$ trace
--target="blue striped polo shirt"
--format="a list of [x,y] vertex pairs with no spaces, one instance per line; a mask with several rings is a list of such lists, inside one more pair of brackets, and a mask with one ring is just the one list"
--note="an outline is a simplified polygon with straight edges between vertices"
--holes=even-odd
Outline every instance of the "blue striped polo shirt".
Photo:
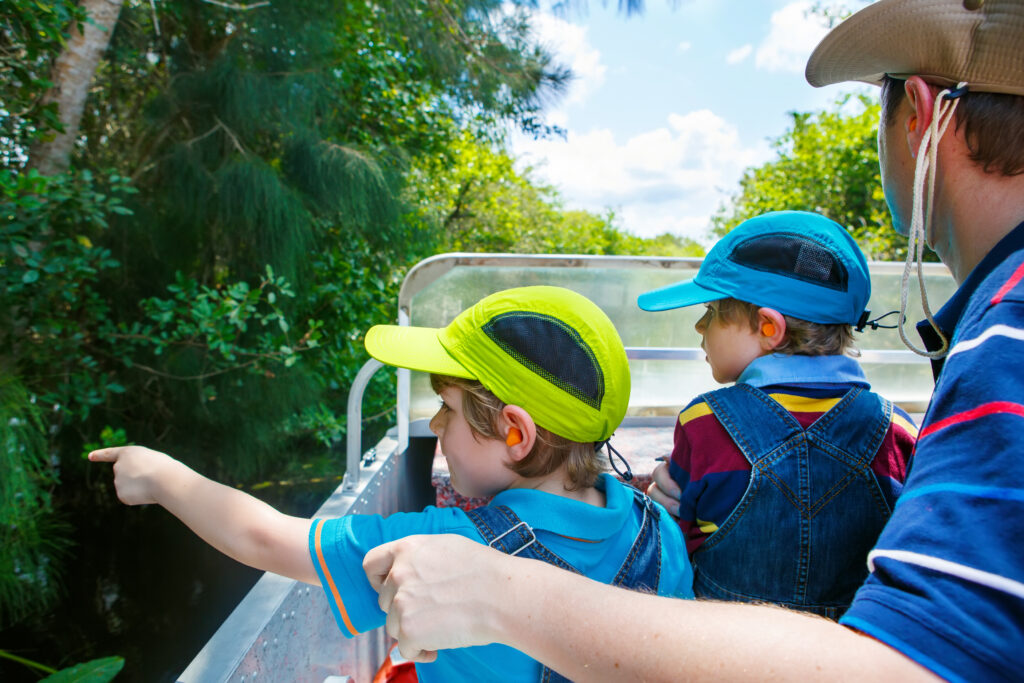
[[[841,622],[868,634],[899,651],[940,676],[953,681],[1018,681],[1024,679],[1024,328],[1024,222],[992,249],[935,318],[942,330],[952,332],[949,354],[936,366],[937,384],[919,434],[913,463],[892,516],[868,559],[872,573]],[[935,347],[933,335],[923,334],[927,346]]]

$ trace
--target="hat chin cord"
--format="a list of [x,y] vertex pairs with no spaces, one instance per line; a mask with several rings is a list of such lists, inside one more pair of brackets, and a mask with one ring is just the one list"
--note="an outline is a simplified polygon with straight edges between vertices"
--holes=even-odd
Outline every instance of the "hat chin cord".
[[[931,223],[938,149],[939,143],[953,117],[960,96],[966,92],[967,82],[961,82],[953,92],[946,88],[935,97],[930,125],[924,132],[915,166],[912,216],[909,234],[908,251],[901,284],[900,315],[898,329],[901,340],[907,348],[919,355],[932,359],[943,358],[949,351],[949,341],[934,319],[929,303],[923,275],[923,251],[926,241],[931,240]],[[904,328],[908,299],[911,268],[915,261],[923,310],[927,320],[942,343],[938,350],[930,352],[915,345],[907,336]]]

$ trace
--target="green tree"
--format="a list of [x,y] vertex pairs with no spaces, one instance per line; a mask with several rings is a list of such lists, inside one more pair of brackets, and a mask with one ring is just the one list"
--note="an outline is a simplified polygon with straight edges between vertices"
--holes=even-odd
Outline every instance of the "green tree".
[[[491,0],[348,2],[321,0],[307,3],[273,3],[244,12],[207,4],[169,2],[160,13],[161,35],[152,30],[150,8],[140,3],[125,9],[107,61],[99,73],[100,96],[81,127],[90,141],[111,134],[118,144],[88,146],[83,160],[98,165],[116,164],[140,191],[132,207],[138,218],[115,225],[110,245],[124,272],[123,282],[109,290],[120,322],[128,326],[138,314],[133,302],[159,296],[177,272],[216,292],[246,281],[253,291],[267,264],[289,281],[298,296],[275,302],[295,328],[290,342],[304,339],[311,324],[326,333],[322,345],[288,368],[255,362],[242,373],[211,374],[207,369],[210,347],[180,348],[177,353],[144,356],[123,372],[130,390],[113,407],[136,440],[159,440],[181,453],[216,453],[224,475],[254,477],[282,464],[289,450],[341,437],[348,381],[365,358],[359,344],[362,332],[389,306],[398,280],[415,255],[429,252],[429,237],[401,219],[399,193],[407,166],[418,158],[439,153],[463,126],[486,130],[507,122],[538,131],[540,105],[564,83],[565,75],[530,39],[523,12]],[[146,405],[132,399],[134,388],[148,385]],[[252,327],[239,333],[241,343],[254,334]]]
[[870,259],[901,260],[906,257],[906,240],[895,233],[881,187],[877,154],[877,131],[879,108],[877,101],[864,95],[848,95],[840,98],[829,109],[807,113],[791,112],[792,126],[772,143],[777,151],[777,158],[760,166],[747,169],[740,182],[740,189],[729,204],[721,207],[712,220],[712,233],[721,236],[746,219],[768,211],[785,210],[802,210],[818,212],[843,225],[857,241]]
[[67,43],[67,34],[71,26],[79,26],[86,18],[85,10],[71,0],[40,3],[33,0],[4,0],[4,12],[0,16],[0,166],[23,165],[27,159],[28,147],[54,134],[61,128],[56,102],[44,98],[53,86],[50,75],[52,65]]
[[46,175],[62,172],[69,168],[72,149],[78,134],[78,128],[93,75],[106,48],[124,0],[81,0],[77,9],[87,17],[87,21],[74,22],[70,26],[70,34],[52,68],[52,84],[43,98],[44,105],[53,105],[59,123],[51,133],[39,139],[30,154],[30,165]]
[[[0,585],[0,610],[5,618],[45,604],[44,585],[54,589],[57,542],[48,548],[32,527],[54,526],[49,495],[85,481],[81,448],[101,433],[164,447],[223,479],[251,481],[344,434],[344,404],[351,378],[365,358],[360,339],[367,326],[389,318],[400,275],[418,256],[433,252],[433,235],[402,219],[401,189],[409,165],[441,150],[466,127],[485,134],[509,123],[542,133],[541,108],[568,76],[531,40],[523,11],[493,0],[329,1],[237,4],[200,2],[125,3],[90,86],[79,126],[61,121],[50,75],[72,34],[90,21],[84,5],[14,0],[5,6],[0,49],[0,151],[0,374],[19,388],[0,417],[35,427],[4,432],[11,456],[25,463],[24,491],[0,490],[0,508],[22,533],[0,544],[0,568],[21,567],[40,580]],[[26,170],[58,132],[74,138],[68,169]],[[384,377],[369,412],[384,412]],[[29,422],[21,402],[45,407]]]
[[640,238],[621,229],[612,211],[600,215],[580,210],[568,210],[556,189],[537,180],[530,168],[517,170],[515,161],[499,142],[478,139],[467,132],[442,154],[422,159],[414,170],[407,192],[408,203],[413,209],[408,219],[421,226],[421,232],[435,234],[439,249],[446,251],[644,255],[703,255],[703,249],[691,240],[667,234],[651,239]]

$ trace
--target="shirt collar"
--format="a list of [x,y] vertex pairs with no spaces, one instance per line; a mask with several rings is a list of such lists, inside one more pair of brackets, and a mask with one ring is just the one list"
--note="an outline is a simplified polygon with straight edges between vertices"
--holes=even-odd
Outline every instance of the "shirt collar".
[[852,384],[871,388],[858,362],[853,358],[843,355],[811,356],[782,354],[778,353],[760,357],[751,362],[738,378],[736,383],[744,383],[759,388],[772,385],[789,384]]
[[580,501],[533,489],[508,489],[497,494],[492,500],[491,505],[506,505],[535,529],[552,532],[564,536],[593,541],[602,541],[620,532],[632,510],[633,496],[628,488],[608,473],[602,473],[596,484],[597,488],[604,490],[606,497],[606,507],[600,508]]
[[[951,341],[964,310],[980,284],[1000,264],[1013,253],[1024,248],[1024,223],[1021,223],[997,243],[975,267],[950,299],[933,317],[947,339]],[[924,320],[916,325],[918,332],[928,352],[941,349],[941,341],[928,321]],[[932,360],[933,376],[937,379],[944,363],[944,358]]]

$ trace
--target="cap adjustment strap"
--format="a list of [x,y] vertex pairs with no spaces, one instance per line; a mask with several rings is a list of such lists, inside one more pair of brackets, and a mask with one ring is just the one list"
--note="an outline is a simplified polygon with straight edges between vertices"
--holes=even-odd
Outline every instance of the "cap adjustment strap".
[[[628,462],[621,453],[610,444],[610,438],[602,441],[595,442],[595,452],[599,452],[602,447],[607,447],[609,462],[613,470],[624,480],[628,482],[632,480],[634,476]],[[625,473],[618,468],[613,458],[613,454],[620,460],[625,467]]]
[[854,327],[855,332],[861,332],[868,328],[875,330],[882,328],[885,329],[893,329],[898,327],[900,323],[888,325],[879,323],[880,321],[892,315],[900,313],[900,311],[894,310],[881,315],[870,321],[870,310],[865,310],[861,315],[857,323]]

